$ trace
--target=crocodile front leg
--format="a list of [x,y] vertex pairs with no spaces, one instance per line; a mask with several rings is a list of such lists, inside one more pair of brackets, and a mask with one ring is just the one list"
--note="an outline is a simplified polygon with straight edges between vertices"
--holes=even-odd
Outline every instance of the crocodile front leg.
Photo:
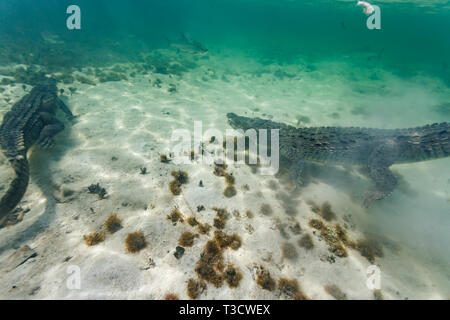
[[71,111],[67,106],[61,99],[57,98],[57,100],[56,100],[59,107],[65,114],[67,119],[70,120],[74,120],[75,118]]
[[376,148],[372,153],[369,159],[368,167],[369,171],[369,176],[375,183],[376,189],[369,192],[364,201],[364,206],[367,208],[371,206],[374,201],[383,199],[391,194],[397,185],[397,180],[389,168],[395,162],[396,150],[395,145],[391,144],[384,144]]
[[53,138],[56,134],[64,130],[64,124],[58,120],[55,116],[50,113],[44,112],[40,112],[40,116],[43,121],[45,125],[41,132],[37,142],[38,145],[43,148],[49,148],[54,145]]
[[302,187],[305,183],[304,178],[304,170],[305,164],[303,160],[298,159],[293,162],[289,168],[289,176],[290,178],[293,182],[295,186],[295,190],[297,190]]

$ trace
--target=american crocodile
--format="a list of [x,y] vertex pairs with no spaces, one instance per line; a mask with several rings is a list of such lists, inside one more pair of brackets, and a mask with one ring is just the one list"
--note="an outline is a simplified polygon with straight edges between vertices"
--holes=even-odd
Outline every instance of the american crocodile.
[[19,101],[15,103],[10,111],[5,114],[0,130],[0,144],[5,155],[13,168],[15,172],[15,177],[11,183],[7,191],[0,201],[0,226],[6,222],[9,214],[17,205],[21,200],[26,191],[29,181],[29,166],[27,158],[27,152],[33,144],[37,143],[40,147],[47,148],[53,146],[53,136],[64,129],[64,125],[55,116],[57,109],[60,107],[69,119],[73,119],[73,115],[66,105],[58,98],[56,82],[54,79],[49,79],[37,85]]
[[375,200],[383,199],[392,193],[397,184],[397,180],[389,168],[392,164],[410,163],[436,159],[450,156],[450,123],[433,124],[420,127],[404,129],[379,129],[352,127],[321,127],[299,128],[258,118],[249,118],[230,113],[226,115],[230,124],[233,128],[246,130],[251,129],[279,129],[280,156],[292,164],[290,170],[291,177],[295,179],[298,184],[302,184],[302,175],[305,162],[321,162],[333,164],[345,164],[360,165],[365,167],[369,178],[375,183],[375,188],[369,192],[364,202],[365,206],[369,207]]

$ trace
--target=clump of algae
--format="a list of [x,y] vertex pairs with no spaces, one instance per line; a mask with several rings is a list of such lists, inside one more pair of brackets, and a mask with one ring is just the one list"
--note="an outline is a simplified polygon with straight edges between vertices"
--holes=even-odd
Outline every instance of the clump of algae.
[[[230,248],[237,251],[240,248],[242,241],[237,234],[228,235],[221,231],[216,231],[214,235],[214,239],[207,242],[205,247],[196,266],[195,270],[200,279],[212,284],[219,289],[223,285],[223,281],[227,279],[227,274],[224,270],[225,266],[223,255],[224,249]],[[236,284],[236,279],[231,282]]]
[[337,256],[343,258],[349,256],[346,250],[335,231],[335,230],[327,226],[321,221],[316,219],[312,219],[309,223],[311,227],[319,231],[321,236],[325,240],[328,245],[329,251],[333,253]]
[[303,248],[307,250],[310,250],[314,248],[314,245],[313,240],[310,234],[306,234],[298,241],[298,245]]
[[346,231],[342,226],[338,224],[333,228],[324,224],[323,222],[317,219],[311,219],[309,222],[309,226],[319,231],[321,236],[327,243],[330,251],[339,257],[345,257],[349,256],[345,247],[353,249],[357,251],[370,262],[374,263],[377,257],[382,257],[384,256],[382,244],[378,240],[371,238],[364,238],[357,241],[352,241],[348,236]]
[[104,225],[106,229],[109,233],[114,233],[121,229],[122,227],[122,222],[117,213],[113,213],[115,214],[111,214],[105,222]]
[[271,277],[270,272],[266,270],[262,267],[257,274],[256,281],[257,285],[261,287],[262,289],[270,291],[274,291],[276,288],[276,281]]
[[174,208],[176,209],[172,210],[171,214],[167,216],[167,219],[171,221],[173,223],[182,222],[180,223],[184,222],[183,216],[181,212],[180,212],[178,208]]
[[103,233],[98,232],[94,232],[84,237],[85,242],[87,246],[94,246],[104,241],[105,239],[105,237]]
[[190,232],[185,232],[183,233],[182,233],[179,239],[179,245],[183,247],[192,247],[194,243],[195,238],[199,236]]
[[136,253],[143,249],[147,246],[147,243],[144,235],[142,231],[143,230],[139,230],[133,233],[129,233],[125,241],[126,248],[128,252],[132,253]]
[[184,171],[178,170],[180,171],[172,171],[171,175],[174,177],[174,180],[170,182],[169,187],[169,188],[173,195],[177,196],[181,194],[182,189],[181,188],[182,185],[188,183],[188,173]]
[[189,298],[193,300],[197,299],[200,294],[206,289],[206,284],[203,282],[205,281],[197,280],[192,278],[188,280],[187,289],[187,294]]
[[298,282],[295,278],[290,280],[285,278],[281,278],[278,282],[278,287],[282,294],[293,300],[309,300],[308,296],[302,291]]

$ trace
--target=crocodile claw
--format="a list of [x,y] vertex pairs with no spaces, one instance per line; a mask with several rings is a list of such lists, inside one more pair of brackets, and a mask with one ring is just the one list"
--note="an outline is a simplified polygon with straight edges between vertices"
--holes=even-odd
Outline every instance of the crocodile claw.
[[53,147],[54,144],[53,139],[52,139],[49,137],[45,137],[38,140],[37,143],[41,148],[49,148]]
[[68,121],[69,121],[73,124],[77,123],[78,121],[79,116],[77,115],[67,115],[66,117]]

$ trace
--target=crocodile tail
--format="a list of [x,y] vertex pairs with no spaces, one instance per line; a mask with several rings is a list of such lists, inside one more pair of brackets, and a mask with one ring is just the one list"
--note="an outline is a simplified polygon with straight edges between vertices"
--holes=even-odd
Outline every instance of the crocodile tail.
[[6,193],[0,201],[0,226],[2,226],[6,221],[10,213],[17,205],[21,200],[25,193],[29,182],[29,166],[28,161],[25,156],[20,155],[15,158],[10,160],[11,165],[12,165],[16,175],[14,179],[11,183]]

